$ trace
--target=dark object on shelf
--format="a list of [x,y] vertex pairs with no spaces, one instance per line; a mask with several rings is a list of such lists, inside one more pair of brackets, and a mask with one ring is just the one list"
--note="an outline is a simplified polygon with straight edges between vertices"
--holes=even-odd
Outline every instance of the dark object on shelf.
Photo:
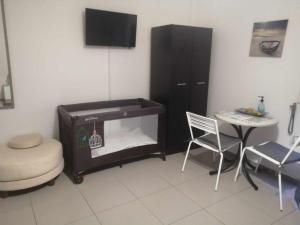
[[107,11],[85,8],[85,41],[86,45],[105,46],[133,47],[135,47],[136,39],[137,15]]
[[177,25],[165,25],[167,26],[156,27],[152,28],[151,41],[151,88],[150,92],[151,100],[164,104],[167,109],[167,128],[166,151],[169,154],[186,150],[189,137],[189,133],[188,124],[186,118],[186,110],[201,115],[206,116],[210,62],[212,35],[212,29]]
[[256,111],[257,110],[250,111],[245,108],[238,108],[240,109],[236,109],[235,111],[240,113],[253,116],[259,117],[263,117],[268,113],[264,112],[264,113]]
[[259,46],[262,51],[267,54],[271,54],[275,52],[278,48],[280,44],[280,41],[272,40],[274,41],[264,41],[260,42]]
[[[62,105],[58,107],[59,123],[60,139],[63,145],[64,157],[69,174],[73,179],[74,183],[81,183],[83,180],[83,174],[103,167],[116,164],[120,165],[125,161],[129,161],[130,159],[160,152],[159,156],[165,161],[165,150],[164,146],[165,134],[165,109],[161,104],[151,101],[143,99],[127,99],[125,100],[104,101],[67,105]],[[148,144],[129,148],[92,158],[91,150],[88,140],[86,137],[85,128],[90,127],[93,132],[95,125],[95,129],[100,136],[104,136],[105,129],[103,132],[103,123],[106,121],[145,116],[148,115],[158,115],[157,138],[157,142],[154,144]],[[101,110],[101,112],[91,113],[78,115],[74,115],[74,112],[87,112],[90,110]],[[106,138],[106,146],[108,145]]]

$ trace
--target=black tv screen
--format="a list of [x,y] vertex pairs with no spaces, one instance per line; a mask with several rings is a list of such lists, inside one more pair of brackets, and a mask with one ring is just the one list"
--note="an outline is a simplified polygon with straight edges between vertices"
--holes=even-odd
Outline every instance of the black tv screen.
[[133,47],[135,47],[136,39],[136,33],[137,15],[98,10],[86,8],[85,11],[85,37],[86,45],[107,46]]

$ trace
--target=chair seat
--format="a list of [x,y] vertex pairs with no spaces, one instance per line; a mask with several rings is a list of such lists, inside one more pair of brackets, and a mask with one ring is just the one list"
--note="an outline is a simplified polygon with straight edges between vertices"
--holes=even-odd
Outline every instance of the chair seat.
[[[241,140],[239,138],[228,135],[227,134],[219,133],[222,150],[223,151],[228,149],[240,143],[241,143]],[[199,144],[203,143],[213,148],[218,149],[218,143],[217,136],[213,134],[209,134],[204,136],[196,138],[195,140],[196,144],[198,142]]]
[[[273,142],[268,142],[268,143],[256,146],[253,147],[253,148],[262,153],[270,157],[279,162],[281,162],[284,158],[290,149],[287,148],[277,143]],[[285,164],[294,162],[299,161],[300,161],[300,153],[293,151],[285,163]]]

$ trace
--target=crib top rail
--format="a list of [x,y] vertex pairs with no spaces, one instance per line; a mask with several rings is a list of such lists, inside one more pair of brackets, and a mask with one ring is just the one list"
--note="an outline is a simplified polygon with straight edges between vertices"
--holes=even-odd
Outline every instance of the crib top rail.
[[58,106],[58,113],[67,124],[72,125],[80,125],[96,121],[100,121],[111,120],[134,117],[144,116],[154,114],[160,114],[165,112],[164,106],[156,102],[140,98],[135,99],[114,100],[110,101],[103,101],[84,103],[66,105],[62,105]]

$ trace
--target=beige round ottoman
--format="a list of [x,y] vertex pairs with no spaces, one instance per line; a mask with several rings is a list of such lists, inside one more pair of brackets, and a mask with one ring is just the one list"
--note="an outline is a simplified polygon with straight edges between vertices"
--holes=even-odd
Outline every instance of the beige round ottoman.
[[62,154],[62,147],[61,143],[53,139],[43,139],[39,134],[29,134],[15,137],[6,144],[0,145],[0,193],[1,197],[6,197],[9,190],[12,191],[24,189],[36,186],[47,182],[51,185],[54,185],[54,180],[62,171],[64,166],[64,162]]

